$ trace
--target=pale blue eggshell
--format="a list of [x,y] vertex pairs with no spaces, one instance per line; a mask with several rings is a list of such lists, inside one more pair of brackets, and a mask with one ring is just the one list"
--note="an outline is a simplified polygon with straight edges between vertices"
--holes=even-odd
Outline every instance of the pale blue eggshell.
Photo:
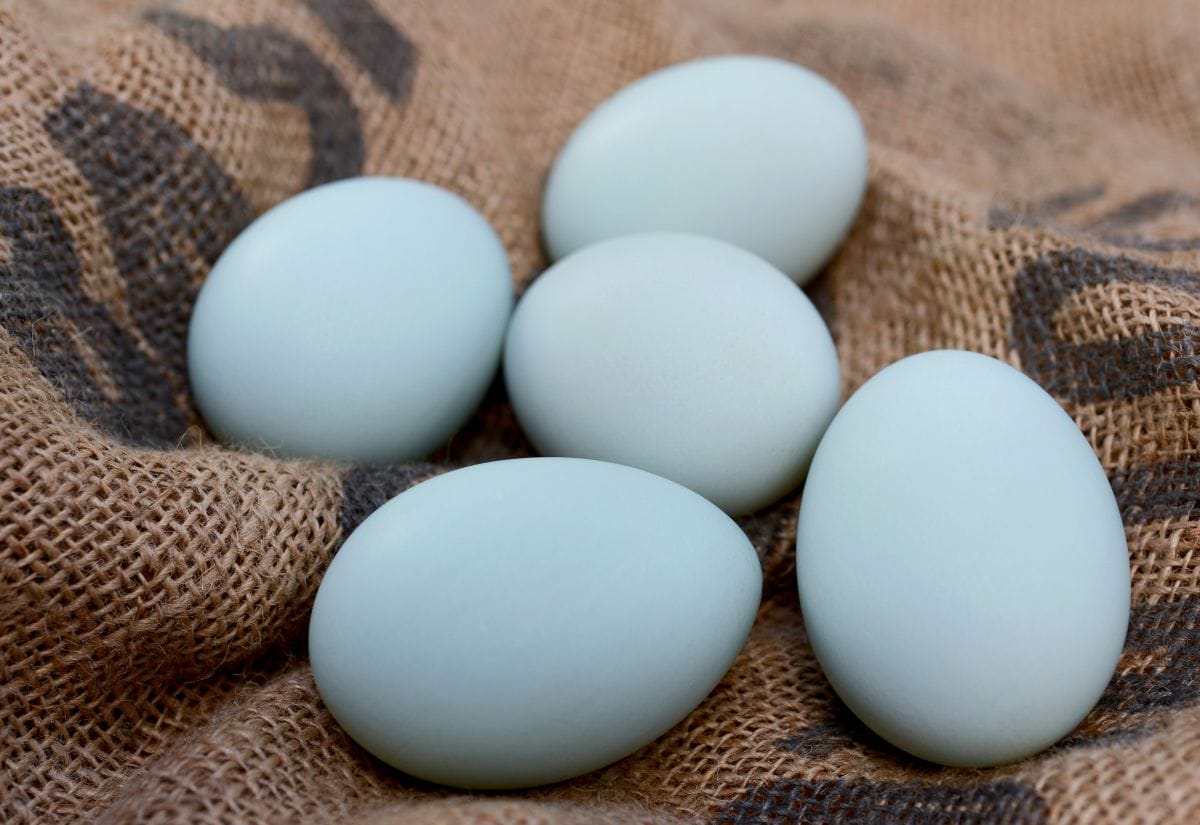
[[1056,401],[1022,373],[990,357],[962,351],[934,351],[906,358],[879,372],[851,397],[828,428],[810,468],[798,521],[797,574],[805,624],[816,656],[837,693],[863,722],[895,745],[925,759],[954,766],[980,767],[1015,761],[1047,748],[1074,728],[1098,700],[1112,676],[1123,645],[1130,608],[1130,569],[1121,517],[1108,480],[1088,441]]
[[645,233],[596,243],[556,263],[529,287],[515,311],[506,340],[503,370],[512,405],[524,430],[542,454],[592,458],[636,466],[686,485],[734,515],[753,511],[786,494],[800,483],[820,436],[838,407],[840,382],[836,351],[826,324],[804,292],[771,264],[729,243],[701,236],[677,233]]
[[753,546],[734,522],[709,502],[671,481],[625,466],[571,458],[538,458],[501,461],[463,468],[419,484],[384,505],[359,526],[342,547],[321,583],[311,618],[309,648],[316,685],[334,718],[366,749],[393,766],[428,781],[472,788],[519,788],[567,779],[607,765],[653,740],[681,720],[716,686],[745,642],[759,603],[762,573]]
[[495,373],[513,300],[511,277],[504,247],[485,219],[461,197],[430,184],[399,178],[363,177],[322,185],[281,203],[254,221],[221,255],[201,289],[189,326],[188,359],[190,387],[205,421],[222,440],[282,456],[309,456],[378,464],[418,458],[445,442],[477,406]]
[[676,64],[642,77],[603,102],[577,127],[554,162],[543,194],[541,216],[544,240],[554,260],[599,241],[632,233],[667,231],[696,233],[728,241],[765,259],[799,283],[809,281],[833,253],[855,219],[865,191],[868,167],[867,137],[853,105],[831,82],[806,68],[784,60],[754,55],[719,55]]

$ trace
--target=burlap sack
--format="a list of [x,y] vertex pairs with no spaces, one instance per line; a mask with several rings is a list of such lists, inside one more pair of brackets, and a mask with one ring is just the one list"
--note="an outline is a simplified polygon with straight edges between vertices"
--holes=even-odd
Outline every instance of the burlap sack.
[[[731,0],[437,0],[194,0],[187,2],[0,0],[0,724],[0,817],[5,821],[371,823],[1200,822],[1200,332],[1200,21],[1195,2],[990,3]],[[798,495],[743,521],[763,558],[766,597],[747,649],[711,698],[666,736],[612,767],[562,785],[516,794],[468,795],[414,781],[377,763],[344,737],[316,696],[302,649],[307,613],[322,572],[346,532],[394,492],[450,466],[529,452],[499,389],[465,430],[427,463],[378,470],[274,459],[224,450],[205,433],[189,400],[183,368],[185,329],[192,298],[216,255],[257,212],[311,184],[365,172],[413,176],[453,188],[483,210],[505,240],[520,285],[545,265],[536,245],[538,190],[556,149],[591,107],[642,73],[691,56],[734,51],[782,55],[826,74],[858,104],[870,135],[873,173],[864,212],[814,294],[831,317],[848,393],[891,360],[932,347],[965,347],[1006,359],[1043,384],[1074,416],[1108,471],[1127,525],[1135,599],[1126,652],[1100,705],[1065,742],[1023,763],[981,772],[944,769],[906,757],[857,724],[836,701],[812,658],[797,606],[792,551]]]

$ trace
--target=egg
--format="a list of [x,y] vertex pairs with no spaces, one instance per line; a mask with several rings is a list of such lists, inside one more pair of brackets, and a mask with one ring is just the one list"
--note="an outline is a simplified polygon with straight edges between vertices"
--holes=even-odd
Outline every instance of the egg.
[[804,620],[815,654],[835,691],[864,723],[894,745],[924,759],[953,766],[982,767],[1018,760],[1042,750],[1072,730],[1096,703],[1113,673],[1123,645],[1130,607],[1130,571],[1122,520],[1109,483],[1087,440],[1055,400],[1019,371],[987,356],[959,351],[934,351],[903,359],[872,377],[850,398],[829,427],[815,455],[803,495],[796,546],[797,574]]
[[794,63],[758,55],[725,55],[676,64],[643,77],[606,100],[577,127],[554,162],[543,193],[541,217],[544,240],[552,259],[559,259],[591,243],[621,235],[653,231],[679,231],[706,235],[736,244],[770,262],[801,284],[810,279],[834,252],[859,210],[867,179],[867,144],[862,124],[851,102],[826,79]]
[[220,256],[201,289],[191,317],[188,336],[188,377],[197,406],[212,431],[227,442],[284,456],[308,456],[378,464],[418,458],[445,442],[477,406],[498,368],[504,332],[514,300],[506,250],[483,216],[459,196],[429,184],[400,178],[367,177],[340,181],[313,188],[272,208],[247,227]]
[[424,780],[469,788],[516,788],[553,782],[589,772],[621,758],[666,732],[702,701],[727,671],[748,635],[761,596],[761,571],[754,549],[737,525],[709,502],[673,482],[633,468],[595,461],[556,457],[497,461],[451,471],[408,489],[368,517],[346,540],[321,582],[310,621],[309,648],[315,685],[333,717],[360,745],[389,764]]
[[522,428],[541,453],[599,459],[635,466],[682,483],[734,515],[754,511],[786,493],[800,482],[819,437],[838,407],[839,373],[833,342],[825,324],[803,291],[769,263],[728,243],[696,235],[649,232],[605,241],[576,252],[548,269],[529,288],[516,308],[505,343],[504,372],[510,399]]

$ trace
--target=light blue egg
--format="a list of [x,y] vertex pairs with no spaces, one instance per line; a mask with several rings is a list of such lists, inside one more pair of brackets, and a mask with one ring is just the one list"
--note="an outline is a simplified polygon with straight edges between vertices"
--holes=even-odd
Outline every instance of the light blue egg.
[[739,527],[716,506],[674,482],[625,466],[569,457],[505,460],[456,470],[413,487],[374,512],[345,542],[320,585],[310,624],[309,647],[316,686],[333,716],[358,743],[387,763],[428,781],[473,788],[513,788],[559,781],[605,766],[650,742],[680,721],[716,686],[745,642],[759,604],[762,574],[754,548]]
[[641,77],[598,106],[572,133],[552,167],[542,199],[541,221],[546,247],[556,260],[594,243],[627,234],[662,231],[695,233],[727,241],[765,259],[800,284],[809,281],[834,252],[857,215],[867,183],[868,148],[863,126],[851,102],[827,79],[790,61],[754,55],[720,55],[679,63]]
[[509,396],[522,428],[542,454],[591,458],[635,466],[684,484],[735,516],[756,510],[787,494],[801,482],[820,436],[838,408],[840,385],[839,368],[833,340],[821,316],[802,290],[769,263],[731,244],[698,235],[647,232],[608,240],[585,248],[554,264],[530,286],[515,310],[505,343],[504,374]]
[[806,628],[818,660],[838,694],[862,721],[895,745],[925,759],[954,766],[981,767],[1019,760],[1051,745],[1074,728],[1098,700],[1112,676],[1123,646],[1130,609],[1130,568],[1122,519],[1109,482],[1088,441],[1056,401],[1022,373],[995,359],[964,351],[933,351],[905,358],[878,373],[853,395],[832,422],[818,448],[806,484],[798,521],[797,574]]
[[203,285],[191,318],[188,342],[189,379],[196,402],[208,426],[223,440],[281,456],[310,456],[378,464],[418,458],[445,442],[478,405],[497,368],[513,297],[510,272],[503,245],[481,214],[459,196],[427,183],[398,178],[366,177],[325,184],[283,202],[254,221],[222,254]]

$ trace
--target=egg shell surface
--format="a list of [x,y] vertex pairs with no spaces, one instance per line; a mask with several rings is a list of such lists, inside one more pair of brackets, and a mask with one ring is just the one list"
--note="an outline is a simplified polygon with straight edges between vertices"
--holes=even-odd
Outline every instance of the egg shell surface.
[[1122,520],[1106,475],[1085,437],[1057,402],[1019,371],[993,358],[962,351],[935,351],[904,358],[867,381],[840,410],[819,446],[806,483],[798,521],[797,572],[804,621],[816,656],[837,693],[862,721],[891,743],[924,759],[953,766],[980,767],[1016,761],[1048,747],[1073,729],[1096,703],[1113,673],[1123,645],[1130,608],[1130,571]]
[[459,196],[430,184],[400,178],[364,177],[322,185],[280,203],[249,225],[221,255],[202,287],[190,320],[188,343],[189,383],[206,424],[223,440],[280,456],[308,456],[378,464],[419,458],[445,442],[477,406],[496,371],[514,294],[505,250],[484,217]]
[[649,233],[603,241],[557,262],[531,285],[516,308],[505,343],[504,370],[511,403],[524,430],[542,454],[595,458],[639,467],[682,483],[734,515],[753,511],[785,494],[800,482],[819,438],[837,408],[840,387],[836,352],[827,327],[805,293],[769,263],[728,243],[696,235]]
[[367,518],[343,544],[320,585],[309,626],[310,657],[317,688],[333,716],[360,745],[400,770],[433,782],[471,788],[516,788],[553,782],[586,773],[620,759],[667,731],[704,699],[727,671],[750,631],[761,594],[761,570],[753,547],[737,525],[709,502],[673,482],[633,468],[569,457],[502,460],[451,471],[406,490]]
[[691,232],[726,240],[763,258],[801,284],[809,280],[831,256],[853,222],[865,191],[868,165],[867,139],[855,108],[837,88],[822,76],[789,61],[753,55],[720,55],[672,65],[641,78],[603,102],[575,129],[553,164],[543,195],[541,213],[544,242],[554,260],[596,242],[621,235],[655,231]]

